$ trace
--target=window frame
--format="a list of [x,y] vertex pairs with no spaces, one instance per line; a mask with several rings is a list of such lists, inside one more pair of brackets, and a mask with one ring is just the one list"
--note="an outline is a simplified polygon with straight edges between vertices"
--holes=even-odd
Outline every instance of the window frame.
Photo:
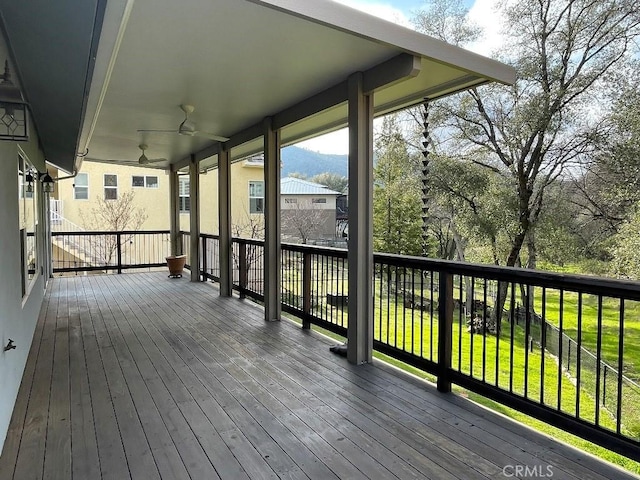
[[[85,172],[80,172],[82,173],[78,173],[74,179],[73,190],[73,196],[74,200],[87,201],[89,200],[89,174]],[[86,198],[78,198],[77,193],[77,188],[86,189]],[[80,176],[83,176],[83,178],[86,178],[86,185],[77,185],[77,181]]]
[[180,214],[186,214],[190,213],[190,187],[189,176],[185,175],[178,176],[178,209]]
[[[264,206],[265,208],[264,199],[264,189],[265,185],[263,180],[252,180],[248,182],[249,205],[249,213],[258,215],[260,214],[264,214]],[[260,186],[262,195],[252,195],[255,187],[259,185]]]
[[[159,188],[159,177],[156,175],[131,175],[131,184],[132,188],[146,188],[155,189]],[[134,183],[134,179],[142,179],[142,184],[137,185]],[[148,179],[155,179],[155,184],[150,184]]]
[[[119,183],[117,174],[109,173],[103,173],[103,192],[105,201],[112,201],[118,199],[118,193]],[[107,185],[106,182],[107,176],[115,177],[115,185]],[[115,190],[115,198],[107,198],[107,190]]]

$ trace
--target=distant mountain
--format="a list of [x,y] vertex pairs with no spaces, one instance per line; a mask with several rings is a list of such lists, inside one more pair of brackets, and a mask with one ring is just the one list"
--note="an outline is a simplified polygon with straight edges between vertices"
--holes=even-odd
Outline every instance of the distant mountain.
[[325,172],[334,173],[343,176],[347,176],[348,172],[348,155],[323,154],[295,146],[284,147],[281,152],[282,170],[281,174],[282,178],[289,176],[292,173],[299,173],[304,175],[308,178]]

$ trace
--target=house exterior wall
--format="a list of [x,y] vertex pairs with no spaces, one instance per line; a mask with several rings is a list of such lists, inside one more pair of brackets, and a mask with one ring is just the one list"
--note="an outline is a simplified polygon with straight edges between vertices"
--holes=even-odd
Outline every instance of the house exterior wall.
[[[94,162],[84,162],[80,173],[88,174],[88,196],[86,200],[74,198],[74,185],[76,179],[61,180],[57,183],[54,197],[62,202],[62,215],[69,221],[82,228],[89,229],[92,210],[98,207],[98,198],[104,198],[104,174],[117,175],[119,198],[123,193],[134,191],[136,207],[144,210],[148,216],[140,228],[144,230],[169,229],[169,177],[165,171],[156,169],[132,166],[111,165]],[[240,230],[250,222],[250,218],[258,222],[262,215],[249,215],[249,181],[263,181],[263,167],[237,162],[231,166],[232,223]],[[217,170],[213,170],[200,175],[200,196],[201,230],[205,233],[218,233],[218,177]],[[133,187],[132,176],[158,177],[157,188]],[[180,212],[180,229],[189,231],[189,212]],[[184,174],[183,178],[188,182],[188,176]],[[105,225],[104,229],[110,228]]]
[[[37,249],[35,253],[34,277],[25,281],[26,290],[23,296],[22,270],[24,272],[20,226],[23,221],[20,217],[18,177],[18,157],[21,153],[27,161],[41,172],[45,170],[44,156],[38,147],[38,141],[32,123],[30,129],[30,140],[26,142],[0,141],[0,231],[0,269],[3,273],[0,277],[0,347],[0,398],[0,452],[4,443],[42,303],[46,286],[45,267],[45,232],[46,220],[39,216],[35,234]],[[38,213],[43,214],[44,194],[36,195],[34,202]],[[7,58],[7,49],[0,39],[0,58]],[[16,348],[5,353],[4,348],[10,339],[14,341]]]
[[306,240],[334,238],[336,233],[336,195],[318,195],[301,194],[299,195],[283,195],[281,204],[282,216],[282,233],[286,241],[300,241],[302,235],[307,236]]

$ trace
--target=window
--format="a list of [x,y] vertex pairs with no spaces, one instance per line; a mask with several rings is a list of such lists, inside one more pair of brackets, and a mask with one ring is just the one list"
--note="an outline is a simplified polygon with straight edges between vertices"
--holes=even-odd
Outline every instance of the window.
[[117,200],[118,194],[118,182],[117,175],[113,174],[104,174],[104,196],[105,200]]
[[158,188],[158,176],[132,176],[132,187]]
[[249,193],[250,213],[255,214],[264,213],[264,181],[253,181],[249,183]]
[[312,201],[313,204],[325,204],[327,203],[327,199],[325,198],[313,198]]
[[[38,245],[36,232],[38,227],[38,211],[37,186],[36,181],[37,174],[25,156],[21,152],[18,156],[18,165],[19,209],[18,226],[20,234],[21,255],[21,288],[23,298],[29,292],[33,284],[32,280],[37,277],[37,261]],[[27,192],[29,181],[33,186],[33,192]]]
[[189,180],[188,176],[180,176],[179,179],[179,209],[180,213],[186,213],[190,212],[190,191]]
[[158,182],[158,177],[156,176],[146,176],[145,179],[145,187],[148,188],[158,188],[159,183]]
[[74,186],[74,199],[79,200],[88,200],[88,173],[78,173],[75,178],[73,188]]

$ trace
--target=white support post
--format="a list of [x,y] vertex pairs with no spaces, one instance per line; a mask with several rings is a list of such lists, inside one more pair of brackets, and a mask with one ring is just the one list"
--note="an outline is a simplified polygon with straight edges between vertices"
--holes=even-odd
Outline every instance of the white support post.
[[349,362],[355,364],[370,363],[372,359],[373,343],[373,240],[373,215],[372,211],[373,195],[373,97],[364,91],[363,73],[359,72],[351,75],[348,80],[349,172],[349,206],[348,221],[349,227],[348,250],[348,316],[347,357]]
[[279,131],[273,129],[271,117],[264,120],[265,193],[265,237],[264,270],[264,289],[265,321],[281,320],[281,257],[280,198],[280,138]]
[[230,198],[231,194],[230,179],[230,152],[222,145],[218,157],[218,190],[219,222],[219,236],[220,296],[232,297],[232,243],[231,220],[231,202]]
[[200,260],[201,256],[200,247],[200,227],[199,204],[199,173],[198,162],[193,154],[190,159],[189,168],[190,207],[190,252],[191,282],[200,282]]
[[178,174],[174,167],[172,166],[169,172],[169,192],[170,200],[169,198],[170,220],[170,254],[175,256],[183,253],[179,247],[180,240],[180,232],[178,194],[179,183]]

